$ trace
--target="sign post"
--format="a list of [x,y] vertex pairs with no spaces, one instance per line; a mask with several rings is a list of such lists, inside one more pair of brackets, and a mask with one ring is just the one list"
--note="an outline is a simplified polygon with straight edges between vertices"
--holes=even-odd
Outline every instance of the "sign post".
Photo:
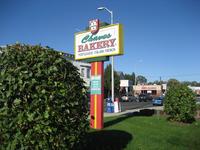
[[122,55],[123,53],[123,37],[122,26],[121,24],[117,24],[111,25],[104,27],[99,28],[99,21],[100,20],[97,19],[89,21],[90,29],[90,31],[86,31],[77,33],[75,35],[75,60],[86,60],[91,63],[91,75],[90,98],[90,127],[96,129],[102,129],[103,127],[103,118],[104,96],[104,62],[108,56],[118,55]]
[[103,127],[103,110],[104,92],[104,62],[102,61],[98,62],[92,62],[91,65],[91,83],[90,108],[90,126],[95,129],[102,129]]

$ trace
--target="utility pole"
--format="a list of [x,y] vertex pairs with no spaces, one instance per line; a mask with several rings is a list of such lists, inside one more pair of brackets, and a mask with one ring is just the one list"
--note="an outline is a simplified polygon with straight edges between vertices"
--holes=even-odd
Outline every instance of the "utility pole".
[[160,77],[160,86],[161,84],[161,75]]

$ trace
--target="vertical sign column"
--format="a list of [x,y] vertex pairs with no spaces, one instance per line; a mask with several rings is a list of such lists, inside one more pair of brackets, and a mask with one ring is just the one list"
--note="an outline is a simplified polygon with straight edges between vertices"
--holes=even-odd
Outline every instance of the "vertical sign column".
[[96,129],[102,129],[103,127],[103,109],[104,91],[104,63],[103,61],[101,62],[92,62],[91,65],[91,85],[90,102],[90,127]]

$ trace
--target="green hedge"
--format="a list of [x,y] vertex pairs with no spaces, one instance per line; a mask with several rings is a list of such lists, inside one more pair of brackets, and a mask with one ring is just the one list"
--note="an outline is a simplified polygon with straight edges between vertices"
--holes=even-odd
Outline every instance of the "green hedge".
[[164,111],[169,115],[169,119],[172,120],[182,122],[186,122],[188,123],[194,121],[194,117],[196,112],[196,103],[195,96],[192,90],[187,87],[187,86],[181,84],[179,85],[173,86],[169,88],[165,97],[164,106]]
[[0,49],[0,127],[0,149],[10,149],[8,150],[20,149],[73,149],[74,145],[80,142],[82,137],[84,136],[88,128],[88,107],[86,97],[86,89],[84,85],[84,81],[81,79],[76,67],[75,67],[60,55],[60,53],[48,48],[43,48],[40,46],[35,46],[15,44],[15,45]]
[[200,104],[197,104],[197,110],[200,110]]

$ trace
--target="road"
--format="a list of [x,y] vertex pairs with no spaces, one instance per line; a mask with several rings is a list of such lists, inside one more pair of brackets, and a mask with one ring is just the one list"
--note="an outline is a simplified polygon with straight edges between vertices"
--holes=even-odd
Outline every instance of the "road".
[[[133,101],[135,102],[121,102],[121,107],[122,111],[128,110],[141,108],[145,108],[152,107],[153,106],[151,101],[147,102],[137,102]],[[106,103],[104,103],[104,111],[106,111]]]
[[128,110],[141,108],[145,108],[152,107],[153,106],[151,101],[147,101],[149,102],[121,102],[122,112],[124,110]]
[[[133,101],[135,102],[121,102],[122,111],[123,110],[128,110],[141,108],[145,108],[152,107],[153,106],[151,101],[145,102],[137,102]],[[197,97],[196,99],[199,104],[200,104],[200,97]]]
[[[151,107],[153,106],[151,101],[145,102],[137,102],[133,101],[135,102],[121,102],[121,107],[122,111],[134,109],[146,108]],[[198,103],[200,104],[200,97],[196,98],[197,102]],[[104,111],[106,111],[106,103],[104,103]]]

